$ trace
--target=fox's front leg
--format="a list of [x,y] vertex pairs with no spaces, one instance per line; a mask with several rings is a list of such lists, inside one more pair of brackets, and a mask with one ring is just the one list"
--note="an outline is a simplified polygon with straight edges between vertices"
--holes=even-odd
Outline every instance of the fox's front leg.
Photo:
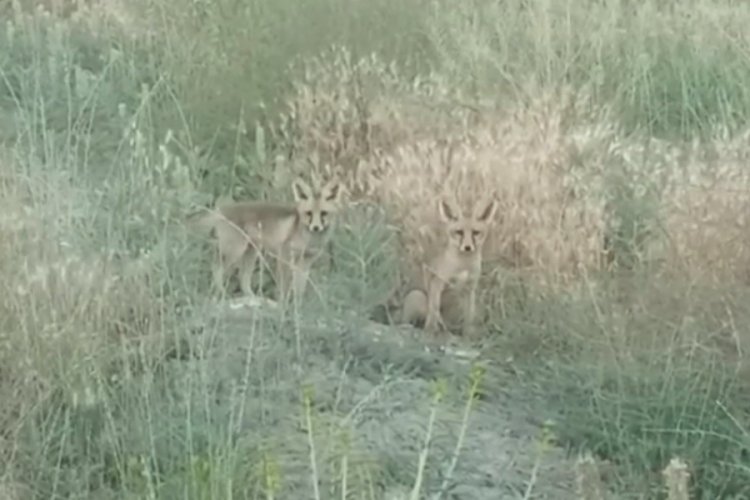
[[293,262],[292,271],[292,281],[291,288],[293,295],[294,293],[295,300],[301,300],[303,297],[308,283],[310,271],[310,261],[308,255],[298,255]]
[[472,337],[476,335],[476,292],[478,284],[476,280],[471,282],[464,296],[463,319],[463,332],[465,336]]
[[291,263],[289,261],[289,257],[286,252],[280,252],[276,257],[276,280],[277,302],[284,302],[287,298],[290,286]]
[[248,248],[240,263],[240,273],[239,271],[240,286],[242,291],[245,296],[250,296],[254,295],[252,288],[252,279],[258,255],[257,251],[252,248]]
[[437,332],[440,324],[442,322],[440,314],[440,306],[442,294],[445,285],[441,279],[434,277],[429,281],[428,288],[427,313],[425,323],[425,330],[432,332]]

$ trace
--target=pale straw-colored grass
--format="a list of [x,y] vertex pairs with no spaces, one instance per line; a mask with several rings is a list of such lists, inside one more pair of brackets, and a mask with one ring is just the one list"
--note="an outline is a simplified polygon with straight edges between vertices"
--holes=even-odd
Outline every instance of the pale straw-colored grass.
[[[607,251],[630,252],[632,261],[657,265],[660,272],[693,273],[697,279],[747,281],[750,264],[745,229],[750,177],[744,166],[746,134],[733,138],[717,138],[693,144],[650,139],[624,132],[607,108],[594,108],[586,90],[549,90],[530,85],[526,94],[537,96],[502,108],[464,105],[461,96],[436,78],[408,85],[395,69],[373,57],[356,60],[345,50],[337,49],[308,63],[305,75],[289,98],[288,110],[275,130],[275,138],[295,155],[277,165],[277,183],[284,184],[292,174],[312,170],[340,176],[354,199],[383,204],[400,230],[406,259],[417,262],[428,248],[442,243],[435,201],[441,196],[455,197],[467,211],[480,195],[494,193],[500,203],[496,223],[484,250],[491,269],[516,269],[541,284],[562,285],[597,271],[607,264]],[[626,250],[606,248],[606,240],[627,239]]]

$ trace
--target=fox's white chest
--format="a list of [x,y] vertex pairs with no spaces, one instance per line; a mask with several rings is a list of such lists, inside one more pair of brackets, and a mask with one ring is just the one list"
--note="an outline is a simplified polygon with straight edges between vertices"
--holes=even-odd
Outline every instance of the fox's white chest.
[[471,271],[464,269],[458,271],[452,276],[451,276],[449,280],[449,284],[453,286],[462,286],[466,284],[470,280],[471,276]]
[[454,261],[446,260],[441,263],[442,265],[435,268],[435,275],[452,288],[462,288],[472,281],[477,273],[477,269],[474,266],[462,261]]
[[425,277],[427,281],[434,279],[441,281],[450,288],[463,288],[468,285],[476,279],[480,273],[481,262],[476,255],[465,255],[454,252],[446,252],[441,255],[430,262],[424,269],[426,273]]

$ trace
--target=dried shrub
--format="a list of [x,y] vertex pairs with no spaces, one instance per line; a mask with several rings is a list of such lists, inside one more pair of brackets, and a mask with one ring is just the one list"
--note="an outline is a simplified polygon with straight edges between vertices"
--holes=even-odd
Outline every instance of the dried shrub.
[[671,459],[667,467],[663,470],[663,474],[667,488],[669,500],[689,500],[689,488],[688,486],[690,474],[687,464],[681,458],[676,457]]
[[500,108],[496,105],[466,105],[467,99],[435,75],[412,82],[375,56],[355,61],[347,50],[338,47],[303,64],[303,75],[288,98],[288,109],[273,130],[281,161],[276,164],[276,183],[285,185],[292,174],[313,172],[320,176],[339,175],[356,201],[382,203],[401,232],[406,268],[415,268],[427,249],[441,243],[440,224],[437,218],[436,201],[442,195],[454,196],[466,211],[481,194],[494,193],[500,203],[495,229],[487,242],[484,253],[490,275],[514,269],[546,286],[562,286],[603,267],[651,266],[655,273],[686,272],[714,280],[748,279],[745,221],[748,174],[741,167],[746,154],[746,136],[690,145],[626,134],[607,108],[595,104],[587,89],[525,87],[526,100]]
[[437,216],[436,201],[439,196],[455,197],[467,211],[481,195],[494,193],[500,204],[497,222],[485,245],[485,258],[506,268],[521,268],[549,283],[566,281],[582,268],[599,266],[607,217],[604,210],[606,201],[601,188],[601,170],[596,156],[586,153],[587,141],[603,141],[601,134],[570,121],[580,103],[560,95],[548,94],[544,98],[504,113],[488,113],[481,124],[446,139],[426,140],[400,147],[391,155],[373,159],[373,180],[376,198],[391,209],[403,230],[403,240],[408,254],[418,260],[428,247],[437,244],[443,238]]
[[547,276],[573,274],[579,266],[596,265],[600,257],[605,223],[602,191],[585,185],[593,177],[572,160],[586,157],[586,168],[601,173],[589,143],[608,139],[612,132],[604,126],[584,128],[574,120],[588,114],[585,100],[550,91],[535,101],[504,112],[464,105],[461,96],[438,78],[407,83],[394,68],[373,57],[354,62],[345,49],[334,49],[331,53],[309,62],[289,101],[289,110],[276,130],[281,148],[290,152],[291,162],[281,162],[276,180],[284,184],[291,174],[310,168],[317,172],[336,173],[345,181],[354,198],[382,203],[402,230],[405,251],[417,260],[427,247],[436,245],[441,236],[436,218],[436,196],[453,194],[463,206],[481,194],[494,192],[501,204],[499,227],[487,243],[488,259],[539,271],[545,268]]
[[352,195],[358,198],[372,195],[373,164],[368,160],[390,154],[400,146],[436,137],[442,137],[452,130],[457,130],[473,113],[471,109],[458,107],[451,103],[453,91],[433,77],[411,82],[401,75],[395,64],[387,64],[375,55],[355,60],[346,48],[335,46],[318,57],[304,60],[293,66],[292,71],[300,74],[286,102],[286,110],[272,126],[273,142],[287,160],[278,166],[276,182],[280,185],[287,183],[290,175],[305,172],[310,168],[330,174],[335,173],[345,181]]
[[579,500],[603,500],[605,491],[597,463],[592,454],[587,453],[578,458],[575,465],[576,487]]
[[34,0],[30,1],[8,0],[4,4],[0,1],[0,12],[13,19],[16,24],[20,25],[32,23],[37,20],[56,21],[56,29],[85,28],[90,35],[98,34],[103,35],[109,30],[114,30],[120,33],[130,35],[133,39],[154,34],[154,21],[153,16],[145,16],[136,14],[139,10],[143,10],[143,4],[134,7],[133,2],[128,2],[121,0]]
[[[10,156],[4,156],[0,197],[0,275],[4,286],[0,299],[0,341],[1,391],[8,396],[6,418],[24,413],[22,409],[62,382],[76,394],[87,382],[67,379],[68,374],[82,373],[80,363],[103,368],[119,353],[111,347],[120,341],[145,336],[159,325],[159,304],[149,286],[148,275],[135,264],[127,266],[113,255],[89,251],[81,237],[92,206],[86,203],[86,192],[74,187],[62,176],[47,174],[42,178],[24,178]],[[0,433],[10,425],[10,421],[0,421]]]
[[687,272],[690,276],[713,284],[722,283],[750,283],[750,218],[750,172],[748,168],[750,130],[731,138],[720,137],[709,142],[695,142],[684,147],[680,164],[670,169],[670,178],[663,194],[663,225],[668,238],[667,256],[673,272],[681,274]]

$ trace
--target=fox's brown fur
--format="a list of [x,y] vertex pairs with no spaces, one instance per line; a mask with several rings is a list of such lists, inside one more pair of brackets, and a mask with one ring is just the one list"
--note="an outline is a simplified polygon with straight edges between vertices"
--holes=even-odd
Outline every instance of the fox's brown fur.
[[220,203],[214,211],[191,218],[191,223],[207,230],[215,230],[218,242],[219,260],[214,269],[214,284],[221,289],[227,276],[239,268],[241,290],[246,294],[252,294],[251,278],[259,252],[268,252],[277,260],[277,288],[280,300],[291,291],[302,295],[306,287],[311,263],[322,252],[318,241],[331,224],[333,215],[338,211],[342,192],[340,183],[333,179],[320,188],[314,189],[300,178],[296,178],[292,184],[296,204],[288,204],[259,201]]

